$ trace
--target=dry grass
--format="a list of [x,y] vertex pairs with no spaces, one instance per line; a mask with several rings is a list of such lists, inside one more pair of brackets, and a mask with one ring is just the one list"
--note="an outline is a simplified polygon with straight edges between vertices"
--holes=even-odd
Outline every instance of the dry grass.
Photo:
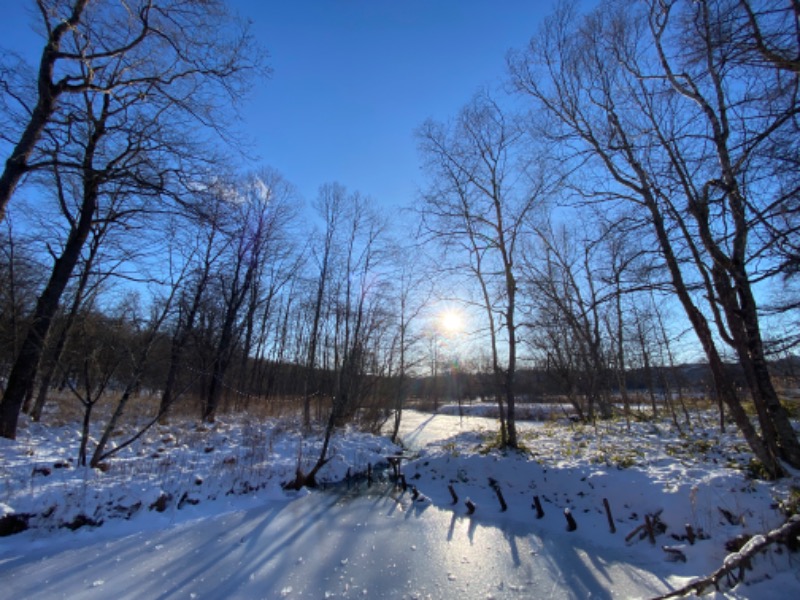
[[[222,404],[219,415],[247,413],[255,419],[278,418],[298,415],[301,410],[301,399],[293,397],[285,397],[268,399],[252,397],[247,402],[226,400]],[[82,421],[85,409],[81,402],[71,392],[54,390],[49,393],[43,421],[52,426],[61,426]],[[123,415],[122,424],[131,425],[154,418],[158,413],[160,402],[160,394],[143,393],[134,396],[130,399]],[[175,402],[168,413],[166,421],[189,421],[200,418],[202,410],[202,399],[195,395],[184,395]],[[92,410],[92,422],[108,421],[122,396],[118,393],[106,393],[95,405]]]

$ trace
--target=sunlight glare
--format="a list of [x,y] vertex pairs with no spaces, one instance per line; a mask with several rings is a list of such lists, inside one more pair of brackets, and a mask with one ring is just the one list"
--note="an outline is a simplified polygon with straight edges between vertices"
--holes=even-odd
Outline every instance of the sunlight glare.
[[464,330],[464,318],[460,312],[452,309],[441,312],[439,319],[441,328],[445,334],[456,335],[462,333]]

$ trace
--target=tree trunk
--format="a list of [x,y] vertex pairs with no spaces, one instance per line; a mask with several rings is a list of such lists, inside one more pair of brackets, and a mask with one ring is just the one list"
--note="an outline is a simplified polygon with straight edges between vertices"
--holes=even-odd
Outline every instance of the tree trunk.
[[[138,388],[149,356],[157,337],[159,331],[168,313],[173,295],[165,305],[160,315],[153,324],[144,345],[136,359],[132,376],[125,388],[114,412],[107,424],[91,458],[90,467],[96,467],[106,457],[105,448],[134,391]],[[152,420],[148,428],[156,420]]]
[[59,51],[62,37],[73,30],[80,20],[83,11],[90,0],[76,0],[70,17],[53,28],[41,55],[37,80],[38,98],[25,129],[6,162],[5,167],[0,177],[0,223],[4,220],[7,206],[20,180],[28,171],[28,161],[55,109],[58,97],[64,91],[64,84],[52,84],[56,61],[59,57]]
[[55,262],[51,275],[37,302],[31,325],[10,373],[7,386],[0,405],[0,436],[15,440],[19,415],[27,393],[35,379],[46,339],[53,319],[57,311],[62,294],[79,259],[81,250],[88,236],[97,204],[97,184],[91,184],[85,191],[79,219],[71,231],[62,253]]
[[92,410],[94,405],[94,401],[88,401],[88,403],[84,403],[84,413],[82,421],[81,436],[78,457],[78,465],[83,467],[86,466],[87,448],[90,435],[90,427]]
[[729,409],[734,420],[757,459],[761,462],[771,477],[776,478],[784,475],[784,471],[777,457],[757,433],[743,407],[730,380],[725,371],[725,367],[718,352],[710,329],[705,317],[695,306],[684,282],[682,274],[667,234],[662,217],[653,198],[646,194],[645,196],[662,252],[673,279],[673,286],[700,342],[707,357],[718,397]]
[[729,319],[734,318],[741,319],[742,328],[740,336],[734,336],[739,361],[744,370],[747,382],[757,409],[763,434],[767,444],[774,447],[777,454],[795,468],[800,468],[800,443],[791,423],[788,413],[778,397],[769,372],[764,352],[754,299],[750,290],[749,281],[740,279],[738,283],[740,301],[740,310],[726,312]]
[[222,395],[223,382],[228,366],[228,362],[227,357],[221,355],[222,352],[227,353],[229,344],[225,344],[221,343],[217,351],[218,353],[213,363],[212,372],[210,381],[203,410],[202,418],[204,422],[213,423],[215,419]]
[[42,374],[38,392],[36,400],[30,412],[32,419],[36,422],[40,421],[55,372],[59,364],[68,340],[71,329],[75,322],[88,285],[92,267],[98,252],[103,234],[96,231],[90,244],[88,256],[85,262],[75,291],[73,300],[63,328],[59,333],[58,337]]
[[405,359],[406,330],[407,324],[405,320],[405,299],[401,299],[401,316],[399,344],[399,363],[397,387],[395,392],[394,413],[391,441],[396,444],[398,438],[406,392],[405,386],[406,380],[406,357]]
[[170,361],[166,380],[159,407],[159,421],[164,421],[175,399],[174,388],[184,349],[194,328],[201,301],[207,286],[212,265],[213,243],[216,237],[217,225],[213,222],[210,236],[206,248],[203,261],[203,269],[200,277],[193,291],[191,303],[186,316],[185,323],[181,324],[181,318],[178,319],[177,330],[172,339],[170,351]]

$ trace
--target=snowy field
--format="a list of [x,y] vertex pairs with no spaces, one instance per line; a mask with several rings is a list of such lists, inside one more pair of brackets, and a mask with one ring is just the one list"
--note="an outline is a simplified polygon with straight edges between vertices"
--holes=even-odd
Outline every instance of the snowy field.
[[[229,416],[210,426],[180,424],[158,427],[109,462],[105,470],[77,468],[71,458],[77,453],[79,425],[50,428],[26,422],[17,441],[0,440],[0,513],[5,533],[27,526],[27,530],[0,538],[0,598],[482,598],[655,597],[714,572],[749,536],[768,533],[786,520],[782,507],[799,500],[800,475],[772,484],[749,479],[742,467],[750,458],[737,434],[719,435],[714,414],[696,414],[692,429],[680,436],[668,422],[610,422],[593,427],[562,422],[526,422],[518,428],[526,452],[504,454],[492,448],[498,423],[488,417],[462,416],[450,407],[436,415],[406,411],[402,431],[407,458],[402,464],[406,490],[388,483],[383,472],[369,488],[363,474],[400,451],[385,439],[347,430],[333,440],[333,460],[319,473],[322,481],[351,481],[326,491],[286,493],[280,485],[292,478],[298,459],[306,466],[315,459],[319,441],[304,439],[290,420],[252,422]],[[741,583],[725,577],[707,598],[800,598],[800,555],[775,545],[773,550],[757,555]],[[566,510],[574,520],[575,529],[568,532]]]

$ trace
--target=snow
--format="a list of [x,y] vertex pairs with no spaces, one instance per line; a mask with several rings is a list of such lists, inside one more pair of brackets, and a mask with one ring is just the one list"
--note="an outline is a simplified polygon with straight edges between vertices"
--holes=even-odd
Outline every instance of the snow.
[[[348,429],[334,436],[331,461],[320,471],[319,480],[327,484],[353,476],[350,485],[327,491],[285,492],[281,485],[292,478],[299,460],[305,470],[314,462],[322,440],[301,435],[296,422],[287,419],[254,421],[242,416],[228,416],[209,426],[179,422],[154,428],[136,444],[122,450],[103,470],[75,466],[79,425],[49,427],[24,421],[17,441],[0,440],[0,518],[27,514],[28,530],[0,538],[0,597],[105,597],[368,598],[655,597],[719,569],[731,552],[725,544],[739,536],[762,536],[786,521],[780,506],[800,484],[798,473],[775,484],[750,479],[742,467],[750,458],[736,433],[719,434],[713,414],[693,416],[693,428],[680,434],[667,420],[601,422],[596,427],[574,424],[567,419],[519,423],[518,430],[525,452],[502,452],[493,447],[498,424],[485,407],[447,407],[435,415],[406,410],[401,433],[408,458],[401,463],[408,490],[383,482],[368,488],[363,473],[401,451],[386,439]],[[743,581],[708,598],[800,598],[800,557],[780,547],[758,555]],[[603,500],[607,500],[616,530],[612,534]],[[545,515],[538,519],[533,498],[539,499]],[[655,544],[644,525],[646,515],[653,526]],[[577,528],[568,532],[566,514],[574,517]],[[477,506],[467,515],[466,498]],[[460,499],[454,505],[449,485]],[[753,537],[739,552],[761,539]],[[498,491],[508,507],[502,511]],[[687,524],[697,536],[689,540]]]

